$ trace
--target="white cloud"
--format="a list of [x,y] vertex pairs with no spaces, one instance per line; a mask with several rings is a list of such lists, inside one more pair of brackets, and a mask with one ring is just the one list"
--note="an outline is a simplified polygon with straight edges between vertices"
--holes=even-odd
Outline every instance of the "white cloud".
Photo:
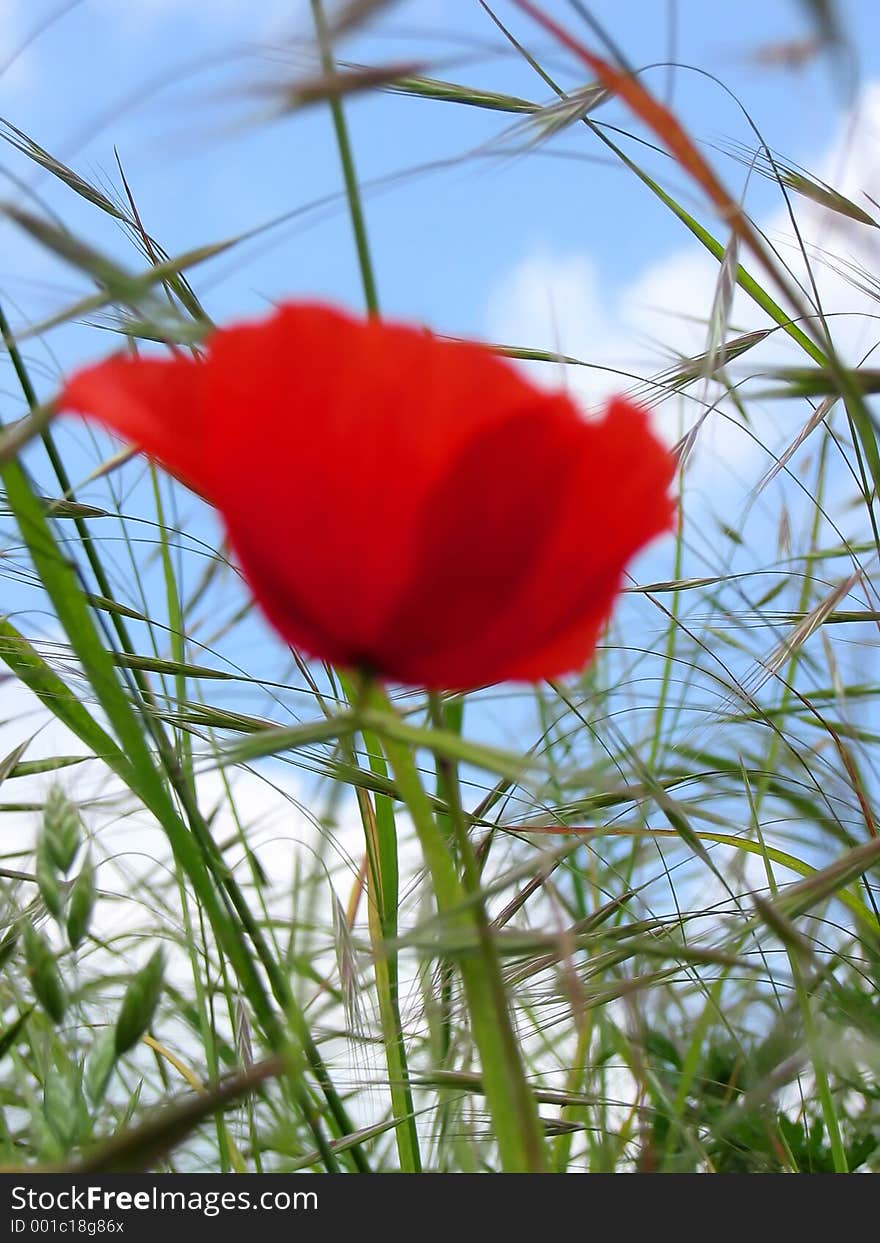
[[542,247],[518,264],[491,297],[489,311],[490,321],[504,328],[512,318],[523,342],[541,340],[562,353],[573,353],[576,347],[592,344],[601,336],[603,320],[595,265],[587,254],[560,255]]

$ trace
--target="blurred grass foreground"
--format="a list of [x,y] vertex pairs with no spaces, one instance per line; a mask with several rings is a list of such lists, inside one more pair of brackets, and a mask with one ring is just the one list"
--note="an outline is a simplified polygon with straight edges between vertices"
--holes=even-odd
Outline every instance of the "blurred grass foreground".
[[[870,5],[763,4],[757,40],[743,45],[694,7],[558,3],[269,3],[260,24],[235,0],[211,23],[201,7],[140,0],[118,26],[99,0],[37,6],[2,56],[3,220],[2,549],[0,811],[0,1163],[4,1169],[190,1172],[842,1172],[880,1170],[880,911],[877,906],[879,689],[877,340],[880,92],[858,55],[880,31]],[[677,459],[678,528],[636,560],[591,664],[582,673],[532,685],[498,682],[464,694],[371,684],[284,645],[253,605],[212,508],[159,467],[79,418],[55,419],[55,399],[74,368],[115,351],[191,357],[216,325],[306,296],[428,326],[442,337],[483,338],[543,387],[561,388],[592,414],[615,392],[644,407]],[[290,496],[318,471],[333,489],[333,462],[290,462]],[[373,547],[381,526],[368,510],[351,525],[352,544]],[[798,127],[798,158],[812,150],[812,169],[777,149]],[[80,77],[40,79],[39,55]],[[485,488],[503,491],[510,477],[487,461]],[[259,439],[260,409],[240,411]]]

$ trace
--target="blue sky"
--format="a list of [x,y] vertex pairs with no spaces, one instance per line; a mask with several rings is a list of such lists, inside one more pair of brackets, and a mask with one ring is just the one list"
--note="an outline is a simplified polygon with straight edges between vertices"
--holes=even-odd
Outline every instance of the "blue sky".
[[[82,0],[39,34],[0,80],[0,105],[5,116],[47,148],[90,176],[119,185],[113,149],[118,149],[147,225],[171,253],[228,236],[339,191],[339,168],[326,111],[319,108],[270,125],[255,123],[265,104],[259,89],[308,68],[309,7],[303,0],[257,4],[234,0]],[[611,165],[585,131],[570,130],[549,154],[463,159],[443,173],[403,176],[393,189],[367,196],[370,234],[385,312],[424,319],[445,330],[485,335],[491,296],[516,264],[534,253],[589,254],[608,297],[682,242],[681,227],[620,169]],[[733,23],[717,7],[690,0],[674,4],[639,0],[591,6],[635,65],[674,59],[718,75],[744,102],[772,148],[808,165],[832,142],[848,99],[823,59],[797,73],[755,64],[754,53],[769,44],[806,36],[805,6],[782,0],[738,0]],[[475,0],[413,0],[393,6],[373,32],[338,49],[341,57],[366,61],[423,60],[434,75],[546,100],[547,88],[508,49]],[[295,222],[198,275],[210,310],[220,319],[258,308],[269,298],[313,293],[357,305],[361,299],[347,221],[341,205],[320,221]],[[508,116],[396,97],[353,100],[348,109],[360,175],[365,182],[502,142],[513,120]],[[657,69],[645,80],[672,89],[675,107],[704,142],[751,141],[738,107],[715,83],[686,69]],[[7,151],[1,161],[86,236],[125,254],[120,238],[96,212]],[[4,228],[4,282],[26,314],[51,306],[54,292],[38,289],[31,254],[18,249]],[[842,7],[861,61],[859,82],[876,76],[880,54],[876,5],[856,0]],[[7,55],[60,8],[59,0],[5,0]],[[586,77],[507,2],[497,11],[572,87]],[[696,207],[700,203],[663,156],[648,154],[645,163]],[[775,201],[773,186],[753,178],[746,202],[759,215]],[[567,2],[546,7],[589,36]],[[623,107],[610,103],[596,119],[628,125]],[[742,187],[745,171],[725,162],[732,185]]]

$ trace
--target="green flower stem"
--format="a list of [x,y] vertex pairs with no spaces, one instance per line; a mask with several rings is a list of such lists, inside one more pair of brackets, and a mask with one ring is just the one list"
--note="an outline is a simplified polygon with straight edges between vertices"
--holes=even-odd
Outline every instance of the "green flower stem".
[[[422,1167],[404,1036],[399,1008],[399,980],[398,955],[388,947],[394,935],[388,927],[387,912],[392,893],[388,884],[396,881],[396,875],[390,878],[383,866],[386,845],[369,794],[359,789],[357,794],[366,840],[368,886],[367,891],[368,921],[384,1046],[389,1077],[389,1088],[396,1127],[398,1153],[402,1172],[419,1173]],[[393,883],[393,895],[396,903],[397,885]]]
[[[408,1173],[420,1173],[422,1167],[405,1043],[399,1008],[399,969],[396,948],[399,887],[397,845],[391,800],[383,795],[375,795],[375,804],[366,790],[358,787],[356,794],[365,837],[367,864],[367,890],[368,922],[393,1115],[396,1121],[396,1139],[401,1170]],[[385,763],[375,734],[365,731],[363,736],[372,769],[385,773]],[[341,682],[348,700],[356,704],[362,693],[362,684],[343,677]],[[350,737],[347,742],[353,767],[358,763]]]
[[[480,894],[479,874],[463,816],[452,811],[450,819],[463,868],[464,881],[460,880],[443,832],[437,822],[409,747],[376,726],[397,784],[398,792],[412,819],[432,881],[438,909],[454,930],[477,934],[477,953],[463,952],[459,960],[475,1041],[481,1057],[483,1084],[504,1171],[509,1172],[542,1172],[545,1168],[544,1140],[535,1100],[530,1088],[511,1020],[496,948]],[[367,699],[386,716],[394,716],[394,710],[384,691],[374,684]]]

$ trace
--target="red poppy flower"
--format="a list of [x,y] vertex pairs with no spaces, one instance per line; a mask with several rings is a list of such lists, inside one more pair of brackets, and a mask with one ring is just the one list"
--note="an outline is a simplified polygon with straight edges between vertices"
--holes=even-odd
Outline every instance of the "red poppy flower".
[[543,392],[482,345],[445,342],[414,328],[355,318],[320,305],[284,305],[266,320],[214,332],[202,360],[116,357],[73,375],[60,397],[60,407],[90,415],[143,450],[220,509],[244,574],[269,619],[287,641],[335,664],[366,667],[390,680],[436,688],[461,689],[502,680],[538,680],[581,668],[590,656],[633,554],[672,523],[673,458],[650,431],[645,413],[624,401],[614,399],[601,419],[585,422],[568,396]]

